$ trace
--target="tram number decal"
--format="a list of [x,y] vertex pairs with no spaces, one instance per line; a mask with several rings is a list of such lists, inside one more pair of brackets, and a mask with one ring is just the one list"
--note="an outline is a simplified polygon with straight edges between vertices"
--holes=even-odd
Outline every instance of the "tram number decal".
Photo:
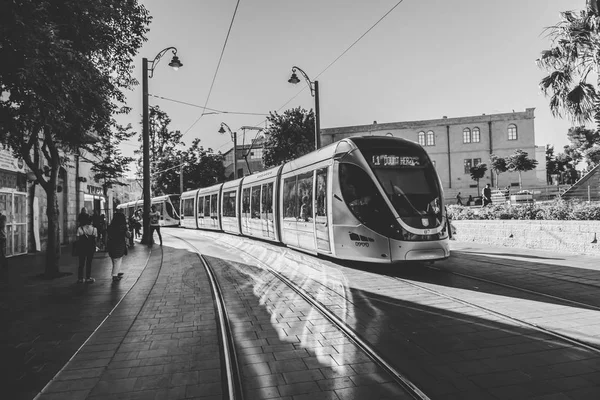
[[354,242],[355,246],[360,247],[369,247],[369,243],[363,242]]

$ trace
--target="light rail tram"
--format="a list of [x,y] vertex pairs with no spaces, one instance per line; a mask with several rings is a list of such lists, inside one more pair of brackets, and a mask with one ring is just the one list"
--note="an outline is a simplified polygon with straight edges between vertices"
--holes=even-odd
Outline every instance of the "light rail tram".
[[[151,199],[151,205],[155,206],[161,215],[159,222],[160,226],[179,226],[180,222],[179,210],[180,202],[180,194],[169,194],[171,195],[166,195],[155,197]],[[143,200],[138,200],[120,204],[117,206],[117,210],[122,210],[122,211],[128,219],[139,209],[143,211]]]
[[187,191],[181,194],[180,226],[184,228],[213,230],[275,242],[307,252],[339,259],[381,263],[393,263],[415,260],[433,261],[447,258],[449,254],[448,220],[446,216],[442,186],[434,166],[426,152],[420,145],[404,139],[385,136],[367,136],[346,138],[277,167],[238,179],[209,187]]

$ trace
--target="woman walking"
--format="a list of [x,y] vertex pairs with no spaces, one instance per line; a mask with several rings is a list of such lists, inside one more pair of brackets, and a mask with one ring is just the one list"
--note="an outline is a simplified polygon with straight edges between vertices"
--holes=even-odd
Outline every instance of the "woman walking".
[[91,277],[91,267],[94,254],[96,250],[96,240],[98,235],[97,230],[92,224],[92,220],[91,216],[87,214],[83,214],[81,221],[82,225],[77,230],[77,234],[78,240],[77,249],[79,257],[78,272],[78,283],[84,283],[83,273],[85,264],[86,270],[86,275],[85,283],[91,283],[95,282],[95,279]]
[[119,281],[123,275],[120,271],[123,256],[127,254],[127,239],[132,236],[128,229],[126,219],[124,213],[116,213],[108,228],[108,243],[107,247],[109,256],[112,261],[112,276],[113,282]]

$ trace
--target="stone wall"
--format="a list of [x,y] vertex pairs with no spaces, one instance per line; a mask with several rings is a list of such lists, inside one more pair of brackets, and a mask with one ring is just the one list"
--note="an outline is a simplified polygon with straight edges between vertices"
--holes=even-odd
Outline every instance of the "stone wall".
[[552,221],[490,220],[453,220],[452,223],[456,229],[455,240],[463,242],[474,242],[499,246],[525,248],[600,256],[600,243],[592,243],[598,241],[600,234],[600,221]]

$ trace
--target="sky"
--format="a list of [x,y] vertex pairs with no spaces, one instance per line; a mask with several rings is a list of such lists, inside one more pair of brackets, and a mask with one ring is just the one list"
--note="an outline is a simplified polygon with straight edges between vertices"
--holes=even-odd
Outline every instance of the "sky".
[[[242,138],[242,126],[265,127],[267,113],[300,107],[314,109],[314,100],[304,79],[297,85],[288,83],[292,67],[297,65],[313,80],[319,81],[321,128],[431,119],[511,112],[535,107],[535,144],[542,146],[552,143],[558,151],[568,143],[566,134],[572,122],[552,117],[547,99],[539,89],[539,82],[546,74],[534,62],[551,44],[544,29],[560,21],[560,11],[583,9],[586,0],[404,0],[398,5],[398,0],[242,0],[165,0],[139,0],[153,17],[147,39],[135,60],[135,77],[141,82],[142,56],[152,61],[161,50],[171,46],[176,47],[183,67],[174,72],[168,65],[173,55],[169,50],[155,66],[154,76],[149,81],[150,105],[157,105],[171,117],[170,130],[181,130],[187,147],[197,136],[204,147],[224,152],[233,147],[230,135],[217,133],[222,121],[238,134],[238,144]],[[140,85],[127,93],[127,105],[132,108],[131,114],[119,118],[120,123],[131,123],[135,131],[141,132],[142,90]],[[130,156],[139,145],[137,140],[124,144],[123,152]],[[246,130],[246,142],[257,132]],[[204,106],[221,112],[210,111],[202,116]],[[377,22],[397,5],[384,19]],[[232,18],[233,22],[225,45]]]

